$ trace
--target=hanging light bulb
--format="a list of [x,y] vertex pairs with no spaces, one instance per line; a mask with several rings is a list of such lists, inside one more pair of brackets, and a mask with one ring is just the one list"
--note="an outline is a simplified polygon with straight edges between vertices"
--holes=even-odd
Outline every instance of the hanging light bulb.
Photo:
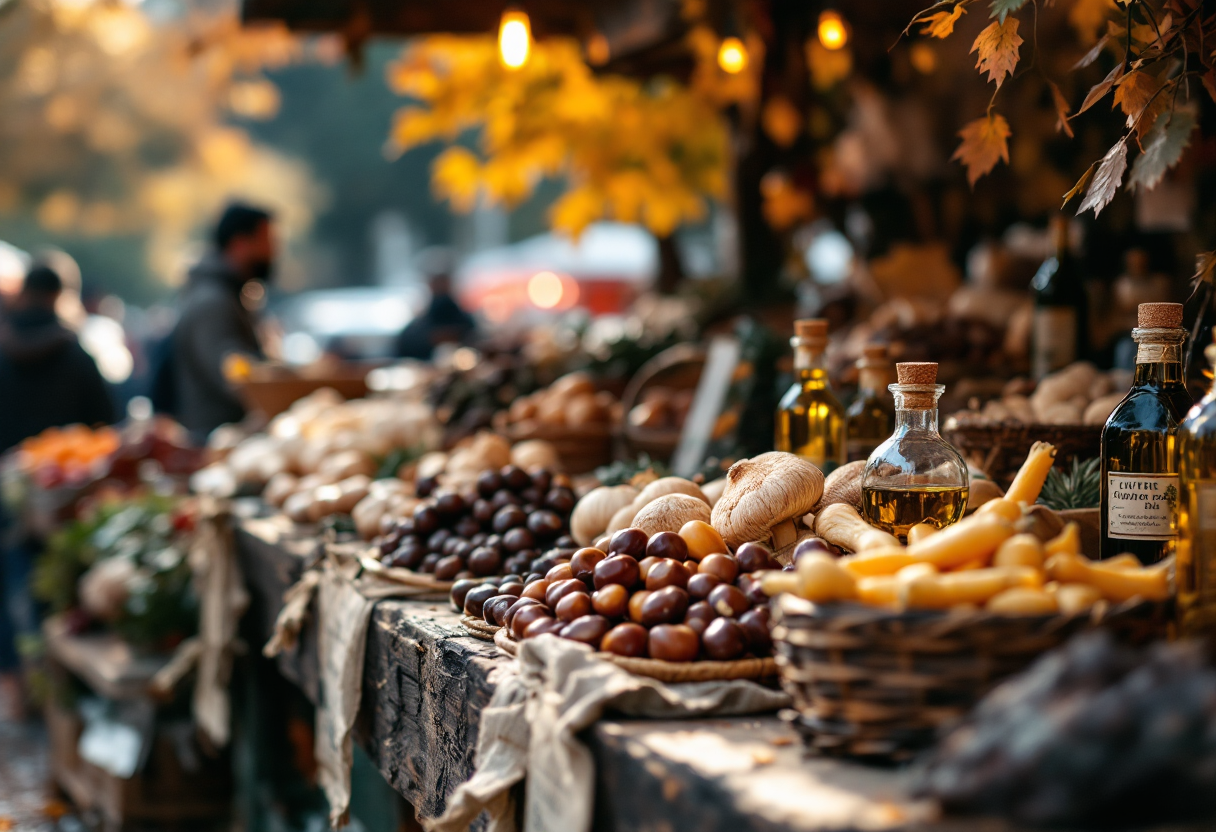
[[833,10],[825,10],[820,15],[818,21],[818,38],[821,44],[828,50],[837,50],[843,48],[847,43],[849,35],[847,24],[839,13]]
[[742,72],[747,67],[748,57],[746,49],[741,39],[732,36],[722,39],[717,58],[720,68],[727,73],[734,74]]
[[531,47],[530,19],[524,11],[507,9],[502,15],[498,40],[500,59],[505,66],[511,69],[519,69],[527,62]]

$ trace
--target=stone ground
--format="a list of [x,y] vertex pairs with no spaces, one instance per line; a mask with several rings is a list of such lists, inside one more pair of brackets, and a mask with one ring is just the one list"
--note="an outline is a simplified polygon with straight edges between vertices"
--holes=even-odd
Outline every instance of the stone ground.
[[50,786],[47,737],[41,722],[34,720],[15,720],[9,717],[7,703],[0,703],[0,832],[86,832],[86,828],[64,803],[57,798]]

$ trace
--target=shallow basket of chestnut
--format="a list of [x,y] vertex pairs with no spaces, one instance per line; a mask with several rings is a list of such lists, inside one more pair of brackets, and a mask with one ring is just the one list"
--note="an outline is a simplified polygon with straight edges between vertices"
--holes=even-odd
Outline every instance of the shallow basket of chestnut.
[[549,634],[592,646],[599,656],[636,673],[672,682],[767,677],[777,673],[771,654],[768,601],[753,573],[780,568],[767,547],[757,543],[743,544],[733,555],[710,524],[692,520],[677,532],[663,531],[650,536],[636,528],[626,528],[567,555],[554,555],[535,564],[546,568],[486,581],[458,581],[451,591],[452,604],[465,613],[465,627],[474,635],[492,639],[509,653],[519,641]]
[[408,583],[424,582],[446,590],[455,582],[533,571],[533,566],[572,556],[578,546],[569,535],[569,518],[576,501],[569,478],[542,468],[530,472],[511,464],[500,469],[482,471],[473,487],[460,491],[439,489],[433,481],[421,480],[416,485],[418,496],[426,499],[378,540],[380,559],[377,567],[387,576]]

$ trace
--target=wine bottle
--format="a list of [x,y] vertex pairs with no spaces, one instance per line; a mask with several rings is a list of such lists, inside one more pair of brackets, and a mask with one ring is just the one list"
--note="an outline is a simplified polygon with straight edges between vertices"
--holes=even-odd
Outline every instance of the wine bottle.
[[1133,386],[1105,423],[1101,438],[1102,479],[1101,520],[1101,557],[1107,558],[1129,551],[1146,564],[1157,562],[1174,551],[1177,534],[1177,510],[1179,495],[1177,430],[1192,402],[1182,377],[1182,346],[1187,333],[1181,328],[1183,305],[1174,303],[1143,303],[1138,308],[1138,326],[1132,333],[1138,348]]
[[869,344],[864,347],[863,356],[857,363],[859,374],[859,387],[857,397],[847,408],[847,453],[848,461],[866,460],[874,449],[888,438],[894,428],[895,410],[892,396],[885,390],[890,381],[890,366],[887,359],[887,347],[882,344]]
[[1031,368],[1034,378],[1039,379],[1086,356],[1088,349],[1088,301],[1078,261],[1071,253],[1068,219],[1061,215],[1053,218],[1051,228],[1054,253],[1042,263],[1031,284],[1034,294],[1034,308],[1031,339]]

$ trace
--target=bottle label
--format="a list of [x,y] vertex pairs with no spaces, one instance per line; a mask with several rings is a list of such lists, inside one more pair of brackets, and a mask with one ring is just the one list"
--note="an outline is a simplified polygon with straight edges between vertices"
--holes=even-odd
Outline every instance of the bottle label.
[[1076,354],[1077,320],[1076,310],[1068,307],[1038,307],[1034,309],[1032,339],[1032,370],[1035,377],[1040,378],[1073,362],[1078,358]]
[[1134,540],[1167,540],[1177,536],[1178,475],[1174,474],[1138,474],[1108,473],[1107,537]]

